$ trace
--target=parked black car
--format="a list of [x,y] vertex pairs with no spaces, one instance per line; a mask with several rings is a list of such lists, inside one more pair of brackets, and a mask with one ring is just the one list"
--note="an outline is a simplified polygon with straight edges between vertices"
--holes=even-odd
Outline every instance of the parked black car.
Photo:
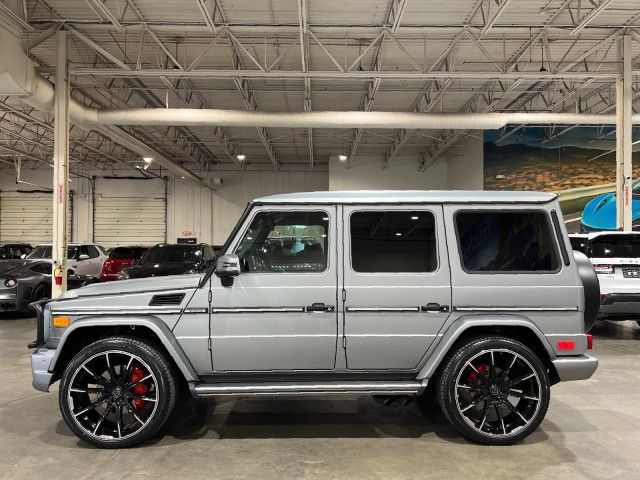
[[[0,262],[0,312],[26,312],[30,303],[39,300],[50,298],[51,294],[51,262],[46,260],[36,260],[13,259]],[[68,275],[67,280],[69,289],[77,288],[98,281],[94,277],[74,275]]]
[[0,260],[17,259],[23,258],[31,252],[33,248],[30,244],[18,242],[0,242]]
[[149,249],[141,259],[132,266],[122,270],[120,274],[120,279],[138,278],[196,273],[204,271],[215,260],[215,254],[212,247],[206,244],[158,244]]

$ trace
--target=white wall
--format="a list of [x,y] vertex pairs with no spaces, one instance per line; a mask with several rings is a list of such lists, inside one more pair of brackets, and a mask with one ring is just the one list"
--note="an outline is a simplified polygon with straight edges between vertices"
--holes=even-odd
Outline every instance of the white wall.
[[[249,200],[262,196],[278,193],[321,190],[390,189],[483,189],[483,148],[481,132],[474,132],[453,149],[448,157],[440,160],[423,172],[417,172],[418,160],[415,156],[398,156],[386,170],[381,168],[383,156],[356,156],[349,170],[336,158],[331,158],[328,171],[312,171],[300,165],[276,172],[263,165],[262,171],[238,170],[208,172],[202,175],[221,178],[223,183],[212,191],[193,182],[168,174],[167,193],[167,240],[172,243],[179,237],[192,236],[201,241],[214,244],[223,244]],[[92,193],[89,179],[73,177],[70,187],[74,194],[73,213],[73,241],[92,241]],[[156,194],[163,189],[161,181],[125,180],[101,181],[100,177],[114,175],[114,173],[84,168],[82,175],[97,177],[97,193],[124,195]],[[7,170],[0,172],[0,191],[27,190],[50,187],[52,183],[53,169],[46,167],[36,170],[23,170],[21,179],[38,185],[15,184],[15,175]],[[136,170],[116,172],[122,177],[140,175]]]

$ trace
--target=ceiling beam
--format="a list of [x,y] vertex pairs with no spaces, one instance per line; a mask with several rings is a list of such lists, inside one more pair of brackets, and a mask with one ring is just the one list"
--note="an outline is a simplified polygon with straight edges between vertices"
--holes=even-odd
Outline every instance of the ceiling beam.
[[601,0],[599,5],[591,10],[578,24],[571,32],[570,35],[574,36],[581,32],[585,28],[613,2],[613,0]]

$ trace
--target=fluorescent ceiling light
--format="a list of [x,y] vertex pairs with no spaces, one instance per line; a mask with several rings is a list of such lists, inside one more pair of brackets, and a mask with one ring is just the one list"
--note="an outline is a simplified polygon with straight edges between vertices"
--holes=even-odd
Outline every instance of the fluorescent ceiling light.
[[237,160],[240,161],[244,161],[246,158],[247,157],[243,154],[238,154],[237,156]]
[[345,155],[339,155],[339,157],[338,157],[340,161],[346,161],[348,157]]

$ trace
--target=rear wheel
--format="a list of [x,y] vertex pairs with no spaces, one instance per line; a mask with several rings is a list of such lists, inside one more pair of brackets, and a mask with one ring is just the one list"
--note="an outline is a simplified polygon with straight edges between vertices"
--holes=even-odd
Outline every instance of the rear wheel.
[[176,385],[170,366],[162,354],[146,342],[124,337],[111,337],[99,340],[80,351],[71,361],[62,375],[59,400],[62,415],[69,428],[81,439],[95,446],[106,448],[121,448],[139,444],[147,440],[164,425],[174,408],[176,396]]
[[41,284],[34,290],[32,296],[32,300],[30,301],[36,301],[50,298],[51,296],[51,290],[49,286],[44,284]]
[[549,404],[550,386],[546,369],[537,355],[525,345],[510,338],[494,336],[472,338],[464,344],[450,357],[444,367],[438,387],[438,400],[449,421],[465,438],[480,443],[492,445],[509,445],[524,439],[538,427],[544,418]]

